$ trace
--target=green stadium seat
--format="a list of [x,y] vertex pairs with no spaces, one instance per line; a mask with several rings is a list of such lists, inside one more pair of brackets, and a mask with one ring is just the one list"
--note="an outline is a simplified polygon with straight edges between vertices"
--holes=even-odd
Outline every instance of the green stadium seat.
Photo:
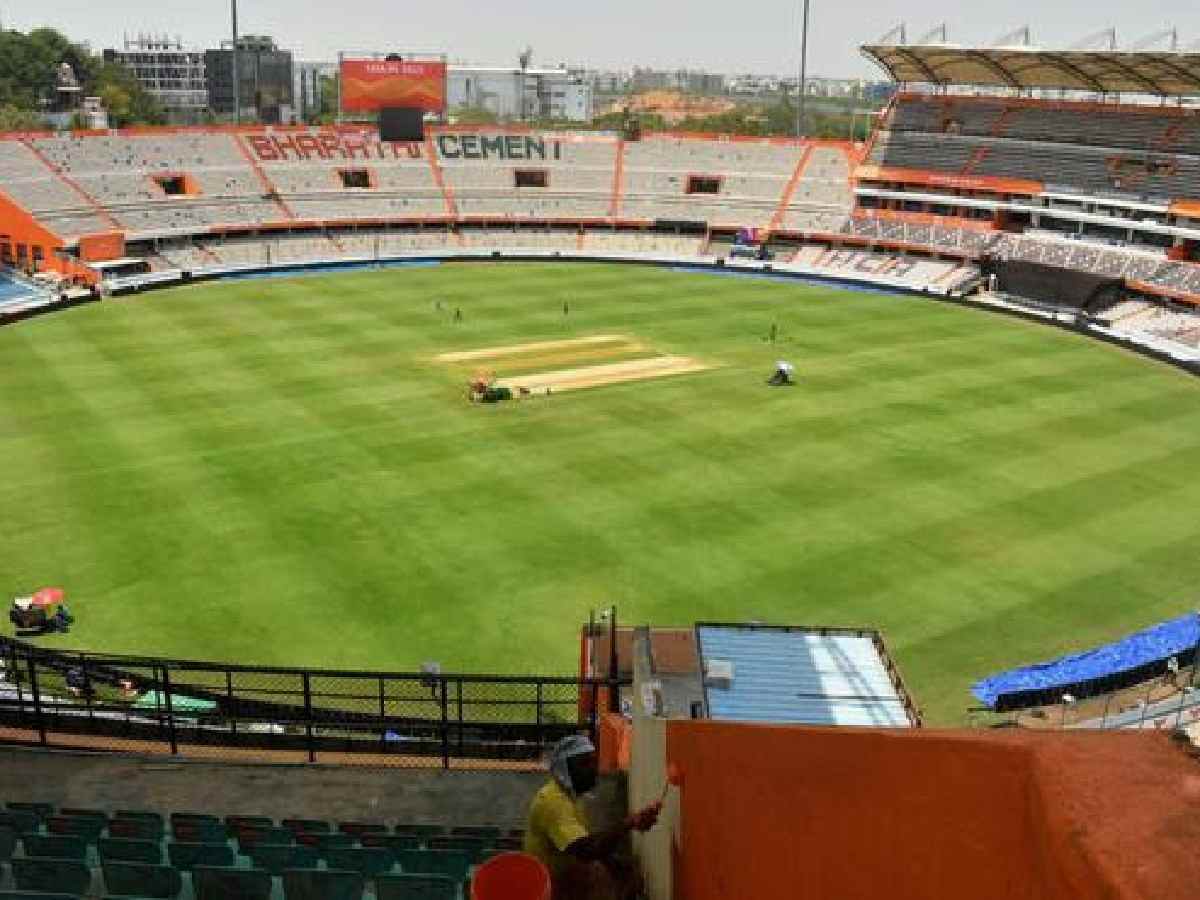
[[88,889],[91,879],[91,871],[88,866],[78,860],[42,858],[13,858],[12,863],[14,880],[17,888],[23,891],[39,891],[51,893],[84,894]]
[[396,864],[395,854],[386,847],[363,847],[355,848],[332,849],[325,852],[324,856],[327,866],[331,869],[336,869],[360,872],[368,879],[390,871]]
[[217,816],[204,813],[188,813],[183,812],[170,814],[170,821],[172,833],[178,835],[181,829],[186,833],[192,833],[204,835],[206,840],[212,840],[217,834],[223,840],[229,836],[229,832],[225,825]]
[[391,834],[369,833],[362,836],[361,843],[364,847],[383,847],[393,851],[420,849],[423,845],[423,840],[421,836],[409,834]]
[[446,875],[461,883],[466,879],[472,864],[472,859],[469,854],[456,850],[408,850],[395,853],[404,874],[429,874]]
[[102,838],[99,842],[99,853],[101,861],[136,862],[157,865],[162,864],[162,853],[160,844],[153,841],[116,838]]
[[107,824],[109,817],[107,813],[99,810],[89,809],[63,807],[58,811],[58,815],[64,817],[82,819],[91,819]]
[[276,875],[281,875],[285,869],[317,869],[322,856],[316,848],[301,844],[293,845],[275,845],[261,844],[252,848],[249,855],[255,866]]
[[261,844],[282,845],[294,844],[296,836],[290,829],[273,827],[271,828],[238,830],[237,839],[240,853],[247,855],[250,848]]
[[29,892],[21,891],[8,891],[0,890],[0,900],[81,900],[78,895],[59,893]]
[[477,837],[455,836],[431,837],[427,842],[428,849],[433,850],[460,851],[469,855],[473,863],[481,862],[483,852],[488,845],[488,841]]
[[192,879],[195,900],[269,900],[272,892],[272,876],[270,872],[259,869],[234,869],[199,866],[193,870]]
[[21,837],[25,855],[29,857],[40,857],[86,861],[87,857],[87,842],[78,836],[70,835],[54,835],[26,834]]
[[14,852],[17,840],[17,831],[11,827],[6,825],[0,825],[0,862],[6,862],[11,858]]
[[275,827],[275,821],[269,817],[257,816],[232,815],[225,817],[224,821],[227,827],[238,831],[248,829],[271,829]]
[[92,844],[96,843],[106,826],[106,822],[90,817],[80,818],[57,816],[53,816],[45,820],[47,833],[59,835],[72,835],[80,837]]
[[47,803],[33,802],[9,802],[5,804],[7,809],[12,811],[32,813],[40,820],[45,819],[54,814],[55,807],[51,804]]
[[186,871],[197,865],[216,867],[226,867],[235,865],[235,855],[229,844],[216,842],[204,843],[170,842],[167,846],[168,855],[171,865]]
[[164,821],[163,814],[153,811],[128,810],[118,809],[112,818],[116,819],[132,819],[157,822],[161,825]]
[[381,823],[370,823],[355,821],[338,822],[338,830],[343,833],[359,836],[366,833],[385,833],[389,830],[386,825]]
[[124,839],[162,841],[164,827],[161,820],[134,818],[115,818],[109,822],[108,832],[111,837]]
[[6,825],[20,834],[27,833],[35,833],[41,831],[41,817],[36,813],[31,811],[10,809],[0,814],[0,825]]
[[459,884],[450,877],[438,875],[389,875],[380,875],[376,880],[376,900],[457,900],[459,893]]
[[283,874],[284,897],[288,900],[361,900],[364,888],[365,880],[360,872],[329,870],[286,870]]
[[227,828],[218,821],[189,820],[172,823],[172,836],[178,841],[185,843],[211,843],[224,842],[228,837]]
[[212,814],[206,813],[182,812],[174,812],[170,814],[170,820],[172,823],[181,822],[208,822],[216,824],[221,824],[220,818]]
[[322,820],[302,819],[292,818],[282,820],[281,825],[289,829],[298,834],[303,833],[309,834],[324,833],[328,833],[332,831],[332,827],[328,821]]
[[446,829],[442,825],[432,824],[424,824],[402,823],[396,825],[393,833],[415,835],[422,837],[440,836],[446,833]]
[[181,874],[175,867],[164,865],[152,865],[130,862],[105,862],[102,866],[106,892],[111,895],[126,897],[161,898],[168,900],[177,896],[181,892],[183,884]]
[[298,842],[315,848],[322,853],[326,850],[354,846],[357,840],[354,835],[338,833],[298,834],[296,838]]
[[493,841],[502,836],[502,831],[500,828],[491,826],[455,826],[450,829],[450,836],[476,837],[486,841]]

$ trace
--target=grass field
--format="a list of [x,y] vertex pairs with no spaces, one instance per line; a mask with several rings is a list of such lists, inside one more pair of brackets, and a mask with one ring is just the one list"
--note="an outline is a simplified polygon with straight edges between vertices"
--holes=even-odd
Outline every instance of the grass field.
[[[0,329],[1,591],[7,595],[61,583],[73,599],[78,628],[45,644],[250,662],[409,669],[433,659],[448,669],[569,673],[577,663],[577,628],[590,608],[617,602],[622,621],[685,625],[701,619],[879,626],[932,722],[960,721],[970,681],[994,670],[1092,644],[1195,607],[1200,574],[1200,381],[1138,357],[1054,330],[933,302],[768,281],[600,265],[460,265],[198,286],[83,307]],[[434,361],[441,352],[614,333],[713,365],[705,372],[481,408],[465,403],[461,369]],[[763,386],[778,357],[797,362],[803,384],[787,390]],[[779,323],[780,345],[763,341],[771,323]]]

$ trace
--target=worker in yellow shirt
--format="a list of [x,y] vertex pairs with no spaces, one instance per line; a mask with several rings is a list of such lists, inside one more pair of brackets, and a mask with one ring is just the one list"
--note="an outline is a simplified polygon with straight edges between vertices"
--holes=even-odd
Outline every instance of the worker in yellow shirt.
[[637,880],[615,863],[615,853],[624,837],[634,830],[646,832],[656,823],[662,804],[655,803],[632,815],[610,831],[592,834],[580,797],[593,789],[597,779],[597,761],[595,746],[585,736],[571,735],[558,742],[549,760],[550,778],[532,800],[524,842],[525,851],[541,860],[551,874],[554,900],[622,900],[636,895]]

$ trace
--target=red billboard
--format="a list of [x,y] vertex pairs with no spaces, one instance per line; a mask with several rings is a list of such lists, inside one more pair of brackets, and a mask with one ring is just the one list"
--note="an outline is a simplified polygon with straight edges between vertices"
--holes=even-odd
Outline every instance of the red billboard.
[[403,107],[418,108],[428,112],[443,113],[445,103],[446,63],[438,61],[393,61],[362,59],[342,59],[341,64],[341,105],[345,112],[373,112],[385,107]]

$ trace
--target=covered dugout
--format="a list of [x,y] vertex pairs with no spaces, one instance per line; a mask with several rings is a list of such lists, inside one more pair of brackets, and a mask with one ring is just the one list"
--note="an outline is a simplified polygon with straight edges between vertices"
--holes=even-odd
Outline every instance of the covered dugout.
[[1122,279],[1042,263],[1016,259],[986,258],[980,262],[984,276],[995,275],[998,289],[1004,293],[1085,312],[1098,310],[1119,301],[1123,295],[1124,283]]

